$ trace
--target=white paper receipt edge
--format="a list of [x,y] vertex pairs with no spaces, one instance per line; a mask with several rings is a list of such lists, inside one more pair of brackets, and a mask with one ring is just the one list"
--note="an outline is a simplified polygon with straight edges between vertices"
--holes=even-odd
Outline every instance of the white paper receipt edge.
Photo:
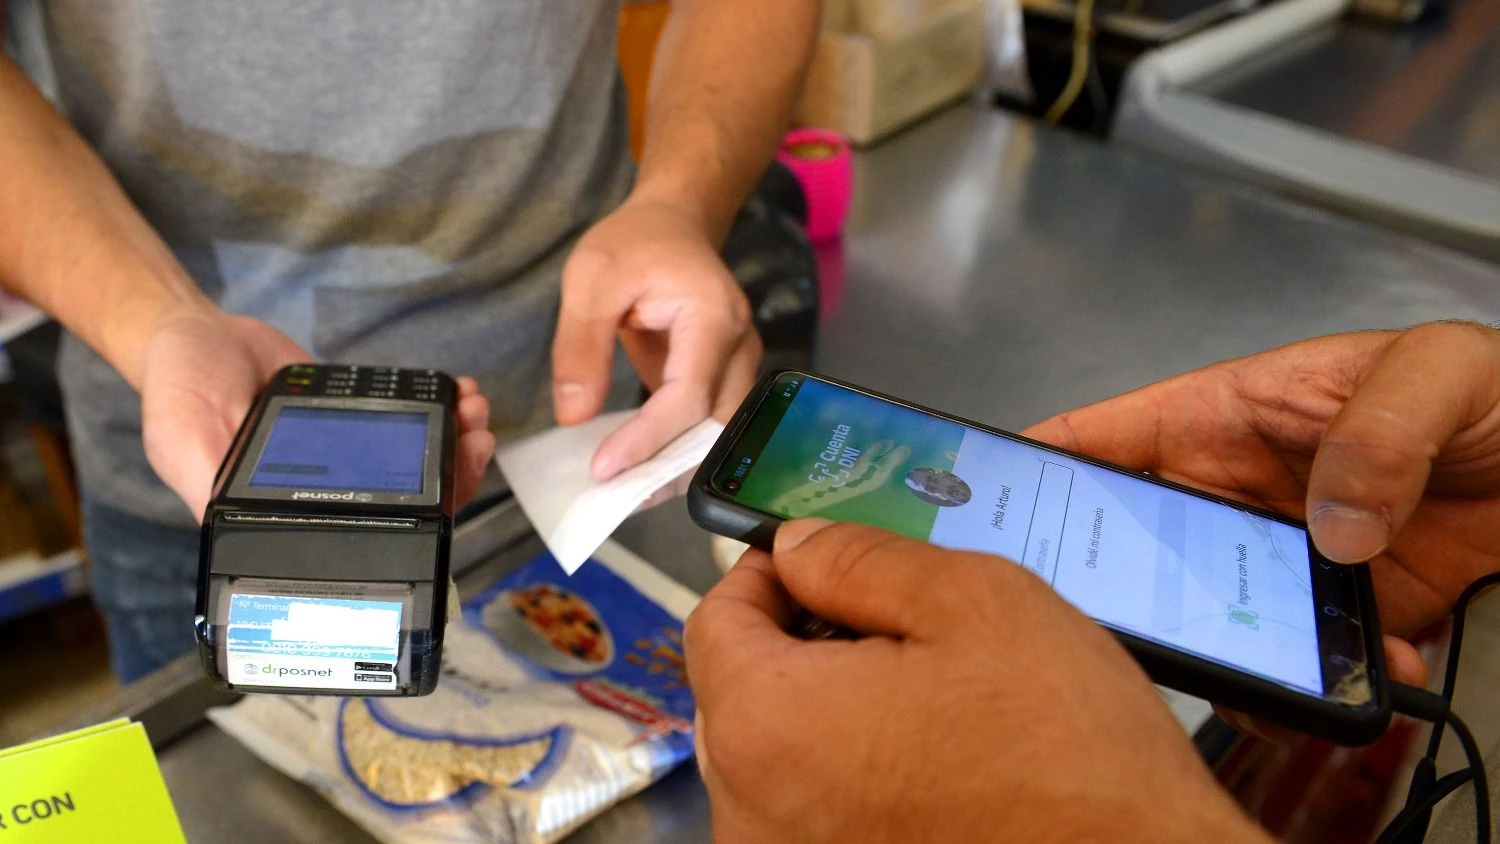
[[698,467],[724,428],[721,422],[705,420],[667,445],[652,458],[603,483],[593,481],[589,463],[600,443],[637,411],[629,410],[603,415],[579,426],[554,428],[496,449],[496,462],[525,513],[563,569],[570,574],[583,564],[630,514],[657,493]]

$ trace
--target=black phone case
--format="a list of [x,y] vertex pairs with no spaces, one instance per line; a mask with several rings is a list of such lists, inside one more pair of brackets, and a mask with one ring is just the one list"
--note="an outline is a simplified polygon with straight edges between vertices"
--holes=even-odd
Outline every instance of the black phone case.
[[[1340,705],[1312,695],[1299,693],[1275,683],[1117,630],[1111,630],[1154,682],[1311,735],[1348,746],[1367,744],[1381,735],[1390,722],[1391,710],[1380,628],[1368,566],[1352,566],[1373,693],[1373,702],[1359,707]],[[738,409],[696,473],[686,496],[691,519],[707,530],[769,551],[782,519],[720,497],[711,487],[712,478],[777,378],[793,370],[782,369],[765,375]],[[960,424],[1037,446],[1085,462],[1287,523],[1288,518],[1189,487],[928,408],[818,374],[816,378]]]

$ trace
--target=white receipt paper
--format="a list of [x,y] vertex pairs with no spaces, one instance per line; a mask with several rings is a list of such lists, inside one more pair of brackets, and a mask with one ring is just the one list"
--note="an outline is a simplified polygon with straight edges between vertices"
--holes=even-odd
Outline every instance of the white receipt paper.
[[578,426],[555,428],[497,449],[496,460],[519,504],[562,568],[572,575],[630,514],[701,463],[723,429],[722,423],[707,419],[674,440],[650,459],[602,483],[594,481],[589,464],[600,443],[636,413],[632,410],[606,414]]

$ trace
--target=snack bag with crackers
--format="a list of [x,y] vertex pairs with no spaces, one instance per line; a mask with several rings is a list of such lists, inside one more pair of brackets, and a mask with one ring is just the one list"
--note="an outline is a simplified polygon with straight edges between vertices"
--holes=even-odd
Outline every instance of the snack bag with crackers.
[[694,704],[686,682],[682,654],[682,622],[698,597],[616,544],[608,542],[571,578],[545,552],[463,606],[463,619],[447,625],[442,678],[434,694],[417,698],[346,698],[257,695],[209,713],[213,721],[276,768],[312,786],[381,841],[553,842],[616,802],[646,787],[691,755]]

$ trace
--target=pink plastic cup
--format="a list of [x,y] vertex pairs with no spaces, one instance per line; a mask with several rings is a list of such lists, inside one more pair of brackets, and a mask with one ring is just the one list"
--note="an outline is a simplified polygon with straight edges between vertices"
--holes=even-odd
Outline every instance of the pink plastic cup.
[[833,131],[813,128],[794,129],[786,135],[777,156],[793,173],[801,184],[807,201],[808,217],[807,231],[810,242],[825,242],[839,238],[846,220],[852,193],[852,159],[849,144],[841,135]]

